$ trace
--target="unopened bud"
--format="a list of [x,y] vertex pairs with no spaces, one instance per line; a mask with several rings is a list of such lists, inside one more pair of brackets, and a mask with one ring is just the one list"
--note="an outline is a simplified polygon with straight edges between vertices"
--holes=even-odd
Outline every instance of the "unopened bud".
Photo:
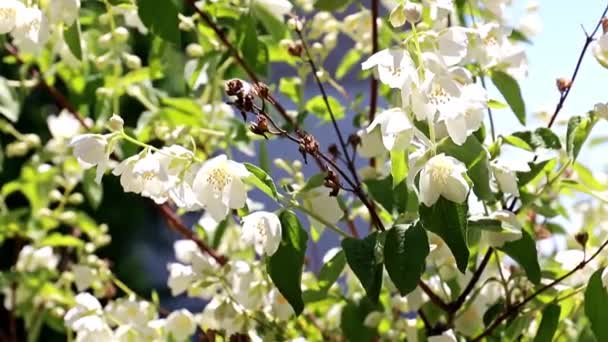
[[111,33],[107,33],[102,35],[98,38],[98,44],[102,47],[109,47],[111,44],[112,39],[112,35]]
[[586,232],[580,232],[575,235],[575,239],[581,246],[581,247],[585,248],[589,238],[589,234]]
[[323,70],[318,70],[316,73],[316,75],[319,79],[320,81],[324,82],[328,80],[329,76],[327,72]]
[[297,41],[292,43],[287,46],[287,50],[290,55],[294,57],[301,57],[301,56],[303,52],[303,46],[301,42],[299,41]]
[[178,13],[178,17],[180,21],[179,25],[179,29],[183,31],[190,31],[194,29],[196,27],[192,18]]
[[29,145],[25,142],[21,141],[17,141],[12,143],[11,143],[6,146],[6,153],[7,157],[11,158],[14,157],[20,157],[26,155],[29,150]]
[[419,3],[407,2],[404,6],[404,10],[403,10],[406,18],[408,22],[414,24],[420,21],[422,16],[422,5]]
[[321,53],[324,51],[324,47],[323,44],[319,43],[320,42],[316,42],[312,44],[311,49],[314,53],[320,54]]
[[97,17],[98,22],[103,25],[109,25],[112,19],[112,15],[108,13],[103,13]]
[[301,31],[303,27],[303,22],[301,19],[297,18],[290,18],[287,22],[288,28],[291,30]]
[[59,190],[55,189],[53,189],[49,194],[49,198],[53,201],[58,202],[62,200],[63,196],[63,195]]
[[203,47],[200,44],[192,43],[186,47],[186,52],[189,57],[193,58],[197,58],[201,57],[204,53]]
[[119,116],[115,114],[113,114],[109,120],[108,123],[108,127],[113,131],[118,132],[123,130],[124,124],[124,120]]
[[123,43],[127,41],[129,37],[129,30],[124,27],[120,26],[115,29],[112,34],[118,43]]
[[41,142],[39,136],[35,134],[28,134],[24,135],[22,140],[27,143],[30,148],[34,148],[40,146]]
[[111,59],[111,53],[107,53],[105,54],[100,56],[95,59],[95,64],[98,69],[104,69],[108,64]]
[[114,91],[110,88],[105,87],[101,87],[96,89],[96,95],[100,97],[107,96],[105,97],[109,97],[112,96],[113,92]]
[[84,200],[84,196],[80,193],[74,193],[69,196],[68,200],[70,204],[77,205],[81,204]]
[[601,21],[603,32],[604,34],[608,33],[608,18],[604,17],[604,19],[603,17]]
[[137,56],[132,54],[124,53],[122,56],[125,62],[125,65],[130,69],[137,69],[141,68],[142,63],[140,58]]
[[278,158],[274,160],[274,165],[278,168],[284,170],[289,173],[292,173],[291,167],[288,164],[284,159]]
[[77,219],[77,215],[72,211],[65,211],[60,214],[58,218],[59,218],[59,220],[69,225],[75,223]]
[[570,79],[561,77],[561,78],[556,79],[556,85],[558,89],[560,92],[564,92],[570,88],[572,83]]
[[406,21],[406,17],[404,12],[404,8],[402,4],[400,4],[394,8],[391,12],[389,18],[389,20],[392,26],[396,28],[404,25]]

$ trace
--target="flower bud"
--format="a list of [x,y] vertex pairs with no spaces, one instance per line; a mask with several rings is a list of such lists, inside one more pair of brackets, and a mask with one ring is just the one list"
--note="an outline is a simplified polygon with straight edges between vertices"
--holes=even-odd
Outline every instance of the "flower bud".
[[559,91],[562,92],[563,92],[569,89],[570,88],[572,83],[570,79],[561,77],[561,78],[556,79],[556,85]]
[[20,157],[26,155],[29,150],[29,145],[25,142],[21,141],[17,141],[12,143],[11,143],[6,146],[6,153],[7,157],[11,158],[14,157]]
[[119,116],[115,114],[113,114],[109,120],[108,123],[108,127],[113,131],[118,132],[123,130],[124,124],[124,120]]
[[407,2],[404,7],[404,14],[408,22],[414,24],[420,21],[422,16],[422,5],[418,3],[408,2]]
[[95,64],[98,69],[103,69],[107,66],[111,59],[111,53],[106,53],[106,54],[99,56],[95,59]]
[[129,30],[124,27],[120,26],[115,29],[112,34],[118,43],[123,43],[127,41],[129,37]]
[[581,246],[581,247],[585,248],[589,238],[589,234],[586,232],[580,232],[575,235],[575,239]]
[[287,22],[288,28],[291,30],[301,31],[303,27],[303,22],[301,19],[297,18],[290,18]]
[[69,196],[68,201],[70,204],[77,205],[82,204],[84,200],[84,196],[80,193],[74,193]]
[[294,170],[299,171],[301,171],[303,165],[301,161],[299,160],[295,160],[292,164]]
[[178,14],[179,21],[179,29],[183,31],[191,31],[195,29],[195,24],[192,18],[181,14]]
[[98,44],[102,47],[109,47],[111,44],[112,39],[112,35],[111,33],[107,33],[102,35],[98,38]]
[[608,33],[608,19],[607,17],[603,17],[601,21],[603,32],[604,34]]
[[57,189],[53,189],[49,194],[49,198],[53,201],[58,202],[62,200],[63,196],[63,194],[59,191]]
[[24,135],[22,140],[26,143],[27,143],[30,148],[34,148],[40,146],[41,142],[39,136],[35,134],[27,134],[25,135]]
[[75,212],[71,211],[65,211],[60,214],[58,218],[61,221],[69,225],[75,223],[77,219],[77,216]]
[[101,87],[96,89],[96,95],[100,97],[106,96],[108,97],[112,96],[113,92],[113,90],[109,88],[105,87]]
[[109,25],[111,21],[112,17],[111,14],[107,13],[103,13],[97,17],[97,21],[98,20],[100,24],[105,25]]
[[186,48],[186,52],[189,57],[193,58],[197,58],[201,57],[204,53],[203,47],[201,45],[194,43],[190,43]]
[[320,54],[325,50],[323,44],[320,43],[320,42],[316,42],[312,44],[311,49],[314,53],[319,54]]
[[389,20],[392,26],[396,28],[404,25],[406,21],[406,18],[402,4],[400,4],[394,8],[391,12],[389,16]]
[[274,165],[278,168],[284,170],[289,173],[293,173],[292,172],[291,168],[284,159],[278,158],[274,160]]
[[142,63],[140,58],[137,56],[132,54],[124,53],[122,56],[125,62],[126,66],[130,69],[137,69],[141,68]]

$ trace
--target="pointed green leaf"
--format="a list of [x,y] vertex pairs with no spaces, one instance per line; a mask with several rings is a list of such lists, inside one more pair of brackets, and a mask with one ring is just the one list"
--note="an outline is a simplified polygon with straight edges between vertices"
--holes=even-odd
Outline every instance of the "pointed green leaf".
[[260,190],[270,197],[274,199],[278,199],[278,193],[275,185],[272,179],[265,171],[258,167],[252,164],[248,163],[244,163],[244,164],[248,171],[252,173],[252,175],[246,178],[245,181],[250,184],[256,186]]
[[72,53],[77,59],[82,60],[81,34],[80,22],[78,18],[71,26],[64,30],[64,38],[67,45]]
[[304,308],[304,303],[302,298],[301,283],[302,273],[307,244],[308,235],[301,225],[296,215],[290,211],[283,211],[279,216],[282,228],[282,240],[278,250],[271,256],[267,260],[267,271],[276,287],[290,304],[298,316]]
[[387,271],[390,277],[402,296],[404,296],[416,289],[418,283],[425,269],[426,264],[425,261],[430,251],[426,232],[420,223],[413,226],[397,225],[388,230],[384,250],[384,260]]
[[345,341],[354,342],[368,342],[373,341],[376,334],[376,329],[365,326],[364,321],[370,312],[382,310],[377,303],[373,303],[369,298],[364,297],[357,303],[348,300],[342,311],[340,319],[340,328],[344,335]]
[[101,203],[103,198],[103,187],[95,181],[95,169],[91,168],[85,172],[82,184],[84,193],[89,203],[93,209],[97,209]]
[[393,182],[393,188],[399,184],[406,179],[408,171],[408,167],[406,157],[406,151],[391,151],[390,155],[391,157],[391,174]]
[[178,14],[178,10],[176,6],[172,1],[166,0],[138,0],[137,3],[139,16],[144,24],[153,34],[158,36],[167,41],[179,46],[180,44],[180,36]]
[[559,318],[561,310],[560,305],[552,303],[546,306],[542,313],[542,318],[536,337],[534,338],[534,342],[549,342],[553,341],[553,337],[558,326]]
[[575,116],[571,117],[568,123],[567,130],[567,136],[566,140],[567,146],[567,151],[569,155],[572,160],[576,160],[584,143],[590,134],[593,127],[597,121],[597,119],[591,115],[587,117]]
[[529,280],[536,285],[540,283],[541,277],[541,272],[537,257],[537,251],[535,242],[527,231],[522,231],[522,237],[520,240],[508,242],[498,249],[504,252],[512,258],[522,267],[523,267]]
[[596,337],[597,341],[608,341],[608,289],[603,285],[602,278],[603,269],[598,269],[591,277],[586,288],[584,300],[584,306],[585,314],[591,323],[591,329]]
[[423,204],[420,205],[419,210],[420,218],[424,228],[440,236],[448,246],[455,258],[459,270],[464,274],[468,265],[469,253],[467,243],[465,239],[467,232],[467,219],[468,207],[466,203],[461,204],[455,203],[441,197],[433,206],[429,207]]
[[345,253],[347,262],[359,280],[366,292],[368,296],[372,301],[377,302],[379,297],[382,283],[382,264],[376,261],[376,248],[378,233],[372,233],[363,240],[354,238],[345,238],[342,242],[342,247]]
[[[534,151],[539,148],[554,149],[561,149],[561,145],[559,137],[549,128],[541,127],[533,131],[522,131],[513,133],[511,136],[504,137],[505,142],[510,144],[530,151]],[[516,137],[526,143],[523,147],[519,141],[516,142],[511,138]]]
[[492,71],[491,76],[492,81],[496,87],[501,93],[521,124],[525,126],[526,120],[526,113],[525,104],[522,98],[521,91],[518,82],[511,76],[501,71]]

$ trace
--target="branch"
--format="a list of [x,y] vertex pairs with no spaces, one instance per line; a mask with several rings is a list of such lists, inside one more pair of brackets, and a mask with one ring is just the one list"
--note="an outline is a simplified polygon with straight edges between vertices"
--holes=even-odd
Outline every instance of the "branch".
[[421,280],[418,283],[418,285],[421,289],[429,298],[433,304],[434,304],[443,310],[447,312],[449,312],[450,308],[450,306],[442,300],[439,296],[435,294],[431,288],[425,283]]
[[[241,56],[239,52],[229,40],[226,35],[215,23],[210,16],[196,6],[196,0],[185,0],[201,18],[205,23],[205,24],[211,28],[222,43],[228,50],[237,63],[245,72],[253,83],[256,84],[261,83],[256,74]],[[298,128],[298,122],[288,114],[284,107],[277,101],[273,95],[269,92],[266,99],[271,103],[283,118],[286,121],[294,128]]]
[[490,260],[493,252],[493,248],[491,246],[487,251],[482,260],[479,266],[475,272],[464,290],[456,300],[450,304],[450,312],[453,313],[457,312],[462,306],[465,302],[467,297],[471,292],[474,288],[476,284],[479,280]]
[[480,341],[483,338],[488,336],[504,321],[510,317],[518,314],[521,308],[542,293],[558,284],[571,276],[583,268],[598,256],[605,247],[608,246],[608,240],[606,240],[591,257],[583,261],[567,273],[556,279],[550,283],[544,286],[533,293],[520,302],[510,307],[504,312],[483,332],[472,340],[472,342]]
[[594,40],[594,37],[597,32],[602,24],[602,20],[608,12],[608,5],[607,5],[594,29],[590,36],[585,32],[586,38],[585,43],[581,51],[576,65],[572,75],[570,79],[570,84],[564,91],[560,93],[560,97],[553,114],[548,124],[548,128],[551,128],[554,123],[564,104],[572,88],[572,86],[578,74],[580,68],[582,64],[582,61],[589,46]]
[[[379,0],[371,0],[372,28],[372,55],[379,51],[378,43],[378,30],[377,23],[379,8]],[[368,116],[371,123],[375,117],[377,107],[378,89],[378,82],[372,72],[370,80],[370,103],[369,114]],[[370,165],[375,167],[375,158],[370,158]]]

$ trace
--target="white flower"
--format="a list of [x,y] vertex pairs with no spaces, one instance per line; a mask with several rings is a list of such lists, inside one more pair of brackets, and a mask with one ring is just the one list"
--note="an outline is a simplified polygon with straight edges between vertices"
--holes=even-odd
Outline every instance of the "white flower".
[[186,264],[191,264],[194,254],[200,251],[198,247],[194,241],[189,239],[179,240],[175,241],[173,247],[176,258],[179,261]]
[[264,298],[268,291],[262,276],[253,266],[243,260],[230,261],[230,273],[229,277],[232,288],[233,295],[237,302],[246,309],[251,310],[258,310],[263,304]]
[[608,34],[602,34],[598,40],[593,43],[592,51],[594,56],[601,65],[608,68]]
[[192,284],[195,279],[195,275],[191,267],[177,263],[170,263],[168,266],[169,276],[167,284],[171,291],[172,296],[176,296],[187,291]]
[[120,176],[120,182],[122,187],[125,192],[141,193],[143,189],[143,178],[138,174],[134,173],[133,169],[136,163],[140,157],[139,155],[134,155],[124,160],[116,166],[112,172],[116,176]]
[[168,199],[169,177],[165,168],[161,163],[162,154],[160,153],[147,152],[144,157],[135,162],[133,166],[132,173],[142,178],[141,179],[142,183],[141,195],[153,199],[158,204],[164,203]]
[[242,237],[243,241],[254,245],[257,254],[262,255],[264,254],[269,256],[274,254],[277,250],[281,242],[281,223],[278,217],[273,213],[263,211],[259,211],[248,215],[243,218]]
[[410,83],[417,79],[416,72],[416,67],[407,50],[393,48],[395,49],[385,49],[380,51],[369,57],[366,61],[362,63],[362,69],[366,70],[377,67],[377,74],[380,81],[392,88],[400,89],[407,86]]
[[79,294],[75,297],[76,305],[67,312],[64,317],[67,326],[74,330],[77,330],[76,326],[77,326],[78,321],[85,317],[93,315],[93,316],[102,314],[102,307],[97,298],[88,293],[84,292]]
[[157,317],[157,313],[155,307],[150,302],[144,301],[138,301],[132,298],[129,299],[125,298],[121,298],[112,302],[111,302],[105,307],[105,311],[115,324],[125,325],[129,325],[138,329],[145,329],[149,321]]
[[74,323],[73,328],[77,333],[75,341],[78,342],[101,341],[114,341],[114,337],[112,331],[106,322],[101,317],[92,315],[81,318]]
[[293,6],[290,1],[284,0],[253,0],[254,4],[261,7],[280,21],[282,21],[284,16],[292,10]]
[[441,335],[429,336],[427,340],[429,342],[457,342],[457,340],[452,330],[444,331]]
[[205,208],[216,221],[222,221],[228,214],[230,209],[238,209],[244,207],[246,203],[247,193],[242,179],[251,175],[243,165],[230,160],[224,155],[220,155],[205,162],[195,176],[192,187],[197,197],[198,202]]
[[522,78],[526,76],[527,72],[527,59],[525,51],[523,47],[513,44],[509,39],[510,32],[504,29],[504,27],[494,22],[485,24],[479,26],[475,32],[477,37],[477,43],[472,45],[472,56],[481,66],[484,70],[496,67],[507,72],[516,78]]
[[438,42],[439,53],[447,65],[454,65],[459,63],[466,56],[468,47],[467,29],[456,26],[455,27],[451,27],[445,30],[440,33],[437,40]]
[[522,236],[522,226],[516,216],[512,212],[505,210],[500,210],[491,214],[491,218],[501,221],[501,226],[503,230],[497,232],[484,230],[482,233],[482,239],[487,242],[490,246],[500,248],[507,242],[520,240]]
[[597,103],[596,105],[595,103],[594,110],[595,114],[601,118],[608,120],[608,103]]
[[[329,188],[320,187],[307,191],[304,195],[303,204],[306,209],[330,224],[335,224],[342,218],[344,214],[336,198],[329,195],[331,191]],[[320,222],[313,217],[309,216],[310,224],[318,229],[325,227],[325,224]]]
[[605,267],[602,273],[601,278],[603,286],[607,291],[608,289],[608,267]]
[[526,172],[530,171],[529,165],[525,162],[514,160],[507,161],[502,159],[499,159],[492,162],[491,166],[500,190],[505,193],[519,196],[519,187],[517,181],[517,172]]
[[441,196],[453,202],[462,203],[466,200],[470,187],[464,176],[467,170],[466,166],[461,162],[454,158],[446,155],[442,153],[431,158],[422,169],[419,184],[420,198],[423,203],[428,207],[432,206]]
[[25,245],[19,253],[16,265],[17,270],[20,271],[33,272],[40,269],[54,270],[58,264],[59,260],[58,256],[54,254],[52,248],[48,246],[37,249],[29,245]]
[[26,7],[20,1],[14,0],[4,0],[0,2],[0,34],[4,34],[9,32],[14,29],[16,24],[17,18]]
[[72,138],[70,145],[74,148],[73,152],[79,163],[83,168],[87,169],[97,165],[96,178],[96,182],[100,183],[103,175],[109,163],[109,156],[111,152],[108,148],[107,136],[96,134],[84,134]]
[[357,148],[357,153],[365,158],[370,158],[379,156],[385,153],[385,149],[383,143],[382,136],[380,130],[372,130],[369,134],[365,128],[356,132],[360,139],[360,143]]
[[71,26],[78,17],[80,6],[80,0],[52,0],[50,3],[50,11],[49,16],[52,23],[63,22],[67,27]]
[[177,311],[172,312],[167,318],[165,323],[165,327],[168,333],[177,341],[184,341],[194,334],[196,330],[196,323],[193,316],[187,309],[182,309]]
[[44,14],[36,7],[30,7],[19,11],[12,35],[15,41],[14,42],[22,51],[27,52],[34,53],[38,52],[43,45],[47,42],[50,36],[48,22]]
[[295,313],[292,307],[289,303],[279,291],[274,287],[268,294],[267,300],[269,304],[267,308],[267,312],[272,316],[277,318],[282,321],[286,321],[292,317]]
[[49,115],[47,118],[47,124],[50,132],[53,138],[60,139],[70,139],[77,135],[81,132],[82,128],[80,122],[71,114],[67,110],[63,110],[57,115]]
[[414,128],[407,115],[401,108],[393,108],[382,112],[376,116],[367,129],[367,133],[370,135],[379,124],[380,126],[382,141],[386,149],[390,151],[396,150],[397,151],[406,149],[409,145],[414,135]]
[[92,285],[96,278],[97,274],[95,270],[88,266],[84,265],[73,265],[72,270],[74,277],[75,283],[78,291],[81,292],[87,289]]

